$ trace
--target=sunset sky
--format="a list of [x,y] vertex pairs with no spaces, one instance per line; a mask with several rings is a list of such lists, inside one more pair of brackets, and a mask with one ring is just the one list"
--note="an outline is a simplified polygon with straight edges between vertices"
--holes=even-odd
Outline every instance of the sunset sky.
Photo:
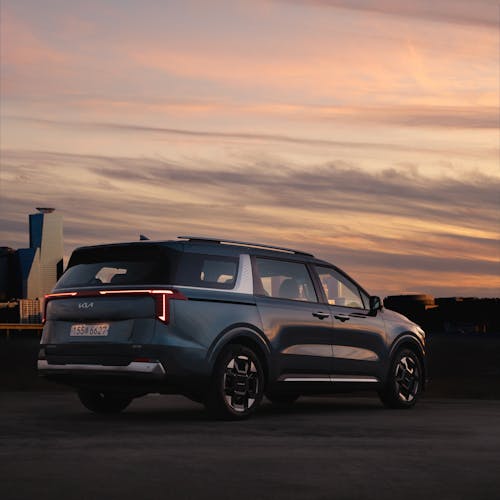
[[302,248],[343,268],[373,293],[427,292],[435,295],[500,296],[499,6],[497,0],[278,0],[274,1],[58,0],[1,0],[1,161],[0,244],[16,248],[28,245],[28,215],[38,206],[53,206],[64,215],[66,255],[79,245],[136,240],[141,232],[155,239],[168,239],[184,234],[214,236]]

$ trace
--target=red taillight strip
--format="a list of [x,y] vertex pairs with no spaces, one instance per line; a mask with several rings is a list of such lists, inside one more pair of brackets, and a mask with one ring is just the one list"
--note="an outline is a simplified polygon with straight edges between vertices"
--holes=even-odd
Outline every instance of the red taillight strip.
[[[159,319],[164,322],[168,322],[167,313],[167,305],[166,294],[161,294],[157,299],[157,313],[158,319]],[[158,306],[160,309],[160,311],[158,311]]]
[[176,293],[172,290],[136,290],[133,289],[129,290],[104,290],[97,292],[102,295],[119,294],[172,294]]
[[77,292],[60,292],[58,293],[45,294],[44,297],[43,310],[42,319],[42,324],[44,324],[46,320],[46,314],[47,304],[50,299],[58,298],[75,296],[79,293]]
[[59,293],[55,293],[47,294],[43,297],[46,299],[49,299],[58,297],[75,296],[79,293],[77,292],[63,292]]
[[129,289],[127,290],[103,290],[71,292],[65,292],[53,293],[45,295],[44,308],[42,322],[45,324],[47,304],[49,300],[67,297],[85,297],[103,295],[151,295],[155,296],[156,302],[156,314],[158,319],[167,324],[169,320],[169,310],[168,299],[187,300],[186,296],[177,290],[165,289],[149,289],[145,290],[137,289]]

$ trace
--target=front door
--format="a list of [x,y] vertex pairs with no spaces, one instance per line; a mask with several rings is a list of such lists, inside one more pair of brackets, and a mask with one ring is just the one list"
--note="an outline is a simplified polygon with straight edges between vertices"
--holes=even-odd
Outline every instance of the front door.
[[310,378],[314,381],[329,381],[332,359],[332,321],[327,305],[319,303],[308,268],[304,263],[257,257],[254,261],[255,291],[257,304],[265,333],[273,346],[275,374],[279,380],[294,381],[305,381]]
[[333,320],[332,341],[333,356],[332,371],[332,379],[334,383],[344,380],[361,380],[379,376],[386,351],[386,338],[384,321],[379,314],[371,315],[369,309],[368,296],[354,283],[350,279],[333,268],[316,266],[316,268],[328,300],[328,308]]

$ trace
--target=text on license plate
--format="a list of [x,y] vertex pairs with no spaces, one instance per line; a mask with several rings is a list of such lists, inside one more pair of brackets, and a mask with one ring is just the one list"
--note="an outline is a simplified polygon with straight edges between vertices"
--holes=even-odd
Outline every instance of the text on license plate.
[[109,324],[73,324],[71,327],[70,336],[107,336],[109,329]]

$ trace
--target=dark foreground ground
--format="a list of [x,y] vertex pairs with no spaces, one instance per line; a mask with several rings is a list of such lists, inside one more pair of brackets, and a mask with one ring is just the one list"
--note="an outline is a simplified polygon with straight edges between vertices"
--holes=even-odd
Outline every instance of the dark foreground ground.
[[232,499],[416,499],[499,499],[500,486],[500,400],[424,399],[411,411],[383,409],[377,399],[342,397],[302,398],[291,411],[277,410],[266,403],[254,418],[244,422],[231,423],[208,421],[202,407],[176,396],[150,396],[137,400],[121,415],[105,418],[93,415],[83,409],[71,392],[0,392],[0,496],[2,500],[23,499]]

